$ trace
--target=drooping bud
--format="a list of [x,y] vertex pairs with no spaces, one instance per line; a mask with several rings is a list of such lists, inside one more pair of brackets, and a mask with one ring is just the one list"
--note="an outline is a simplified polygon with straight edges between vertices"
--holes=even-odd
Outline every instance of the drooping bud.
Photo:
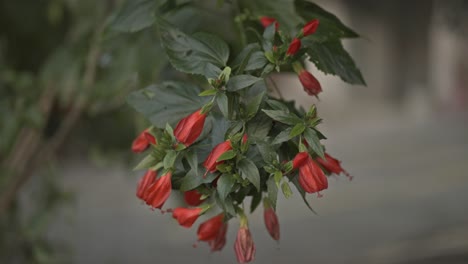
[[314,19],[310,21],[302,28],[302,32],[303,36],[307,36],[315,33],[319,25],[319,21],[318,19]]
[[309,72],[305,70],[302,70],[298,75],[305,92],[311,96],[317,96],[322,90],[321,86],[318,80]]
[[144,198],[144,194],[149,186],[155,182],[157,174],[156,171],[150,170],[148,170],[145,174],[140,180],[137,187],[137,196],[138,198],[143,199]]
[[218,215],[213,217],[209,219],[201,224],[200,225],[197,232],[198,240],[203,241],[208,241],[216,239],[217,236],[219,232],[224,224],[224,214],[220,214]]
[[201,200],[202,194],[200,193],[196,190],[191,190],[184,193],[184,199],[187,204],[191,206],[197,206],[204,202]]
[[156,144],[156,140],[153,135],[151,135],[148,131],[148,129],[146,129],[139,134],[132,143],[132,151],[135,153],[140,153],[144,151],[149,147],[150,143],[152,144]]
[[253,260],[254,260],[255,254],[256,249],[250,232],[247,225],[243,226],[241,225],[238,232],[234,247],[237,259],[239,263],[247,263]]
[[198,218],[204,209],[200,208],[184,208],[180,207],[173,210],[173,218],[177,220],[180,225],[189,229]]
[[304,191],[308,193],[317,193],[323,190],[328,188],[328,181],[323,171],[313,159],[309,155],[306,161],[299,169],[299,182]]
[[226,236],[228,225],[227,223],[223,223],[223,224],[219,230],[216,237],[208,242],[212,252],[217,251],[221,251],[224,246],[226,242]]
[[202,132],[206,118],[206,114],[199,110],[180,120],[176,127],[174,131],[174,135],[178,141],[182,143],[186,146],[190,145],[199,137]]
[[277,31],[279,27],[279,23],[277,22],[275,18],[265,16],[261,16],[263,17],[260,17],[260,22],[265,29],[273,23],[275,23],[275,30]]
[[264,201],[264,219],[265,225],[269,234],[274,240],[278,241],[280,237],[280,231],[279,222],[276,214],[274,210],[266,199]]
[[301,40],[297,38],[294,38],[290,44],[286,53],[286,55],[291,56],[295,55],[300,49],[301,45]]
[[341,167],[340,161],[334,158],[327,153],[325,153],[325,159],[323,159],[319,157],[317,160],[318,163],[325,168],[328,172],[333,173],[339,175],[337,174],[343,173],[351,180],[353,177],[346,171]]
[[214,147],[213,149],[209,155],[204,162],[203,165],[209,172],[215,172],[216,170],[216,166],[223,163],[223,161],[218,162],[217,159],[224,153],[232,149],[231,140],[227,140],[223,142]]
[[154,208],[161,209],[164,204],[169,197],[172,189],[172,185],[171,180],[172,174],[169,172],[159,178],[151,185],[147,188],[143,196],[143,200],[149,205]]

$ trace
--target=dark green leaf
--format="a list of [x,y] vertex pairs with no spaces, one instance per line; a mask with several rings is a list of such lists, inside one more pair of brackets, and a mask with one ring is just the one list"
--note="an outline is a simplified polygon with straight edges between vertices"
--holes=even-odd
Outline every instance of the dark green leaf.
[[217,162],[228,160],[232,159],[232,158],[236,157],[237,154],[236,151],[232,150],[231,150],[224,152],[217,160]]
[[297,136],[304,132],[305,128],[306,128],[304,124],[303,123],[299,123],[295,125],[290,132],[290,138],[296,137]]
[[253,213],[260,203],[262,199],[262,192],[256,192],[255,195],[253,195],[250,208],[250,212]]
[[274,209],[276,210],[277,197],[278,189],[277,185],[274,179],[274,177],[270,177],[267,181],[267,185],[268,197],[271,204]]
[[307,21],[314,19],[318,19],[320,22],[319,26],[316,32],[311,36],[324,41],[332,39],[345,38],[355,38],[360,36],[348,27],[343,24],[336,16],[328,12],[319,6],[314,3],[304,0],[295,0],[294,2],[297,13],[301,16]]
[[245,69],[247,71],[257,70],[263,68],[268,62],[263,52],[259,51],[257,51],[252,53]]
[[226,119],[229,119],[229,109],[228,98],[224,92],[219,92],[216,97],[217,104],[221,112]]
[[304,133],[304,136],[307,142],[314,152],[321,157],[324,158],[324,151],[319,138],[317,134],[314,129],[308,128],[307,128]]
[[126,101],[139,112],[143,114],[154,125],[160,128],[164,128],[167,123],[174,125],[181,119],[191,113],[201,108],[208,100],[208,98],[197,96],[200,91],[198,87],[191,84],[176,82],[165,82],[158,85],[153,85],[143,89],[130,93]]
[[133,170],[136,170],[147,169],[157,164],[158,162],[155,157],[150,154],[149,154],[142,160],[138,163]]
[[302,188],[298,180],[298,177],[295,177],[291,180],[296,187],[300,194],[304,202],[309,209],[315,214],[317,214],[315,210],[313,209],[309,203],[306,198],[306,194],[304,190]]
[[262,141],[257,141],[257,147],[264,161],[268,164],[270,164],[277,159],[277,154],[275,150],[272,145],[268,142]]
[[182,180],[181,186],[180,187],[180,191],[184,191],[183,192],[194,189],[196,188],[202,184],[207,183],[211,183],[217,176],[217,174],[208,173],[205,178],[203,176],[205,172],[204,168],[199,168],[197,169],[191,169]]
[[254,43],[252,44],[248,44],[239,54],[233,61],[231,64],[233,69],[236,70],[236,75],[238,75],[244,71],[248,63],[253,52],[258,51],[260,51],[260,47],[258,43]]
[[207,79],[218,79],[222,71],[220,68],[210,63],[205,64],[204,75]]
[[321,43],[310,41],[304,41],[304,45],[307,49],[307,52],[310,57],[309,59],[314,63],[319,70],[327,74],[337,75],[344,81],[351,84],[366,85],[365,81],[360,71],[351,57],[344,48],[340,40],[335,40]]
[[262,102],[265,95],[264,91],[256,96],[250,99],[247,103],[246,107],[247,117],[250,118],[254,117],[258,111],[259,108]]
[[274,110],[281,110],[287,112],[289,112],[289,108],[283,103],[279,101],[271,99],[270,99],[266,101],[269,106]]
[[249,138],[253,141],[264,140],[268,135],[269,131],[270,131],[273,124],[272,123],[271,119],[265,114],[261,112],[258,114],[252,119],[247,123],[247,132],[249,136]]
[[276,28],[275,23],[273,23],[267,27],[264,32],[263,35],[264,40],[269,41],[267,42],[272,42],[274,38],[276,32]]
[[222,175],[221,175],[217,182],[217,191],[221,199],[221,200],[225,200],[225,199],[231,191],[236,181],[233,176],[234,175],[224,174]]
[[261,110],[268,115],[271,118],[276,121],[286,124],[291,125],[295,125],[298,123],[302,122],[302,119],[301,119],[295,115],[296,114],[286,112],[281,110],[263,110],[265,109]]
[[228,83],[227,84],[227,90],[230,91],[235,91],[243,89],[248,87],[256,83],[257,82],[262,80],[263,79],[250,75],[237,75],[230,79]]
[[248,179],[255,187],[259,192],[260,190],[260,177],[258,169],[255,164],[251,161],[247,159],[243,159],[238,163],[238,167],[241,173],[241,176]]
[[158,24],[161,35],[161,40],[171,64],[178,70],[187,73],[204,75],[205,71],[205,66],[210,63],[220,68],[225,68],[229,53],[229,49],[226,43],[217,37],[206,33],[198,33],[192,37],[187,35],[174,27],[162,19],[158,19]]
[[166,156],[165,155],[163,162],[165,170],[166,169],[172,168],[174,164],[175,160],[177,156],[177,153],[173,150],[169,150],[171,151],[167,151]]
[[267,16],[275,18],[279,23],[281,28],[286,30],[286,32],[291,32],[295,30],[297,25],[301,23],[301,19],[297,14],[294,9],[294,5],[293,1],[289,0],[271,0],[263,1],[241,0],[242,5],[250,11],[256,16]]
[[124,32],[133,32],[141,30],[152,25],[155,21],[155,16],[156,6],[157,2],[153,0],[127,0],[123,6],[112,21],[110,27],[114,30]]
[[292,128],[287,128],[278,134],[275,138],[272,143],[273,145],[280,144],[287,141],[292,138],[291,137],[290,134],[291,134]]

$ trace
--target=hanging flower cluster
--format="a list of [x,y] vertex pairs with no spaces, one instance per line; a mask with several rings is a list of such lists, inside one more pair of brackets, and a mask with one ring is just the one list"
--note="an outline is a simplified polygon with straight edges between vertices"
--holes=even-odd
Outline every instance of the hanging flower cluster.
[[[225,246],[228,223],[237,218],[240,225],[234,245],[234,250],[239,263],[247,263],[255,258],[256,247],[249,227],[245,199],[251,196],[250,213],[263,203],[266,232],[275,240],[280,240],[280,227],[276,206],[279,189],[287,199],[292,195],[291,184],[295,186],[309,208],[306,194],[314,194],[319,198],[328,187],[328,176],[340,173],[352,178],[341,166],[340,162],[326,152],[321,140],[327,139],[316,127],[323,121],[317,116],[317,110],[314,105],[307,111],[295,107],[293,102],[270,98],[266,80],[271,72],[292,69],[297,75],[306,93],[315,97],[323,90],[320,83],[303,65],[304,58],[313,54],[314,37],[322,24],[315,18],[303,24],[295,34],[286,33],[276,18],[261,16],[256,18],[257,25],[263,26],[262,41],[248,45],[236,56],[230,58],[228,45],[216,37],[205,33],[192,36],[188,35],[161,19],[157,21],[163,46],[172,65],[179,71],[204,76],[207,81],[202,90],[192,85],[176,82],[167,82],[138,91],[129,96],[129,102],[140,112],[148,116],[153,125],[142,132],[133,142],[132,149],[135,153],[148,152],[136,169],[147,169],[137,186],[136,196],[151,208],[171,213],[173,218],[183,227],[190,228],[200,221],[196,234],[198,241],[206,242],[212,251],[219,251]],[[175,208],[163,208],[173,191],[182,192],[183,204]],[[330,23],[330,15],[324,15],[326,23]],[[200,220],[205,215],[212,215],[208,219]]]

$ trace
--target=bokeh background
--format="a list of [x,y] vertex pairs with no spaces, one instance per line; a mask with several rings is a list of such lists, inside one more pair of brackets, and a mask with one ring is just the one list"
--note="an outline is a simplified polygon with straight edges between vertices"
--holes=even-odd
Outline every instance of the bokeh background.
[[[326,144],[328,152],[342,160],[342,164],[355,178],[350,182],[344,176],[332,177],[323,198],[308,197],[318,215],[312,214],[305,206],[298,195],[277,201],[281,229],[281,243],[272,242],[265,229],[261,210],[252,215],[250,225],[257,248],[256,263],[468,263],[468,0],[431,1],[323,0],[316,1],[362,35],[363,39],[346,41],[345,45],[355,59],[367,82],[367,87],[351,86],[332,76],[323,75],[310,64],[309,69],[318,77],[324,90],[319,101],[305,95],[295,74],[274,75],[283,96],[305,106],[315,103],[324,122],[320,128],[328,138]],[[182,229],[171,217],[149,209],[135,198],[136,182],[141,173],[131,171],[139,158],[130,154],[130,144],[133,138],[147,123],[125,104],[125,95],[154,81],[180,77],[167,68],[155,35],[139,33],[115,36],[103,26],[118,4],[114,1],[0,0],[0,120],[1,198],[14,189],[19,194],[11,209],[0,213],[0,259],[12,263],[235,263],[233,243],[237,229],[235,220],[229,227],[226,248],[220,253],[210,254],[207,245],[191,246],[196,242],[195,229]],[[175,21],[189,28],[204,24],[185,23],[197,16],[189,12],[180,15]],[[12,168],[20,172],[21,180],[11,186]],[[206,16],[223,16],[224,8],[217,13],[206,11]],[[168,207],[179,203],[176,197],[168,202]],[[11,156],[12,149],[21,152]]]

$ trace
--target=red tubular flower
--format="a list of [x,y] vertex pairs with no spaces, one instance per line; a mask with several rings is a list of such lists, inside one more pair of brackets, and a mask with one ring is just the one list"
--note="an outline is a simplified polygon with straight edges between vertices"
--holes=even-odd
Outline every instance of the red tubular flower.
[[265,29],[273,23],[275,23],[275,30],[277,31],[279,27],[279,23],[277,22],[275,18],[265,16],[261,17],[260,18],[260,22]]
[[151,185],[147,188],[143,196],[143,200],[149,205],[154,208],[161,209],[164,204],[169,197],[171,192],[172,187],[171,180],[172,174],[169,172],[159,178]]
[[288,56],[292,56],[296,54],[300,49],[301,45],[301,40],[297,38],[294,38],[292,42],[290,44],[286,53]]
[[299,182],[304,191],[308,193],[316,193],[328,188],[328,181],[324,173],[315,161],[309,156],[306,161],[299,169]]
[[325,159],[319,158],[317,160],[318,163],[331,173],[337,174],[343,173],[350,179],[352,179],[352,176],[341,167],[340,162],[340,161],[334,158],[327,153],[325,153]]
[[270,235],[273,239],[278,241],[280,237],[280,231],[279,222],[276,214],[274,210],[271,206],[267,206],[269,207],[265,207],[264,214],[264,221],[267,229]]
[[190,228],[200,215],[202,212],[202,208],[182,208],[180,207],[173,210],[173,218],[177,220],[180,225],[187,228]]
[[210,241],[216,239],[217,236],[221,229],[224,224],[224,214],[220,214],[218,215],[213,217],[209,219],[201,224],[200,225],[197,232],[199,242],[200,241]]
[[132,143],[132,151],[135,153],[140,153],[144,151],[148,148],[150,143],[155,144],[156,144],[156,140],[148,131],[148,129],[146,129],[139,134]]
[[196,190],[192,190],[184,193],[184,199],[187,204],[191,206],[197,206],[204,202],[200,199],[202,195]]
[[313,96],[317,96],[322,90],[321,86],[317,79],[309,72],[305,70],[303,70],[299,72],[299,79],[304,89],[309,95]]
[[204,162],[203,165],[209,172],[215,172],[216,170],[216,166],[223,163],[223,161],[217,162],[217,159],[224,153],[232,149],[232,146],[230,140],[227,140],[223,142],[214,147],[210,154],[209,155]]
[[217,234],[215,238],[209,241],[208,242],[212,252],[217,251],[221,251],[224,246],[226,242],[226,236],[228,224],[227,223],[223,223]]
[[137,197],[141,199],[145,198],[144,197],[145,192],[150,185],[153,184],[156,179],[157,174],[156,171],[150,170],[148,170],[145,174],[140,180],[137,187]]
[[238,232],[234,247],[237,259],[239,263],[247,263],[253,260],[254,258],[256,249],[249,230],[247,226],[241,226]]
[[302,30],[303,36],[307,36],[315,33],[319,25],[319,21],[318,19],[314,19],[310,21],[302,28]]
[[174,134],[177,140],[187,146],[191,145],[200,135],[203,129],[206,117],[206,114],[202,114],[200,109],[199,110],[180,120],[175,129]]
[[248,140],[248,135],[246,134],[244,134],[242,140],[242,144],[246,144]]
[[307,160],[309,156],[310,155],[306,152],[301,152],[297,154],[293,160],[293,169],[297,169],[301,167]]

